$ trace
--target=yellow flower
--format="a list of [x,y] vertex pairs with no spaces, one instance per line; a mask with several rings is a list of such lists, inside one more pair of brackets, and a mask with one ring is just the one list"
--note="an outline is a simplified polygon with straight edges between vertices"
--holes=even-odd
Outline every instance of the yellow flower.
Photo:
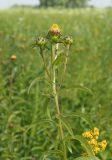
[[99,129],[95,127],[92,131],[93,136],[97,137],[95,138],[98,139],[99,133]]
[[97,145],[96,148],[95,146],[93,150],[95,154],[99,154],[97,153],[100,152],[100,149]]
[[97,142],[96,139],[91,139],[88,143],[93,146],[97,146]]
[[89,138],[92,139],[93,137],[90,131],[87,131],[82,134],[85,138]]
[[13,55],[9,58],[13,61],[16,61],[16,57],[17,59],[16,55]]
[[104,141],[98,143],[100,148],[101,148],[102,151],[104,151],[107,145],[107,144],[106,140],[102,140]]
[[[100,151],[104,151],[107,145],[107,144],[106,140],[104,140],[100,142],[98,142],[99,133],[99,129],[95,127],[95,128],[92,129],[94,130],[84,132],[82,135],[86,138],[89,144],[95,155],[99,153]],[[85,156],[85,151],[84,154]]]
[[61,31],[58,25],[57,24],[53,24],[50,29],[49,33],[51,33],[53,35],[60,35],[61,33]]

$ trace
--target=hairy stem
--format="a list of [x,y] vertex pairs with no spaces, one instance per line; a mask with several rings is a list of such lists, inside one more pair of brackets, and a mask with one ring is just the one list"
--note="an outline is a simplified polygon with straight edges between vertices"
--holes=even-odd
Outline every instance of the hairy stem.
[[[57,90],[56,81],[56,69],[53,65],[52,67],[52,75],[53,73],[52,77],[53,79],[52,86],[53,92],[55,104],[56,105],[56,109],[58,116],[60,117],[61,114],[60,109],[59,103]],[[67,160],[67,156],[66,147],[64,140],[64,133],[62,123],[59,117],[59,123],[60,138],[62,140],[63,144],[63,150],[64,156],[64,160]],[[57,58],[58,54],[58,44],[54,45],[52,45],[52,54],[51,52],[52,56],[51,55],[52,58],[52,65],[53,63],[53,61]]]
[[58,89],[59,91],[61,87],[63,82],[66,75],[67,66],[68,62],[68,58],[69,54],[70,45],[68,45],[66,46],[65,55],[64,68],[61,78],[60,83],[60,87],[59,85]]
[[46,64],[45,59],[43,53],[43,51],[41,49],[40,54],[41,56],[43,61],[45,70],[49,79],[50,80],[51,80],[51,76],[48,68]]
[[64,70],[64,75],[65,77],[67,67],[68,59],[68,54],[70,46],[71,45],[68,45],[66,46],[65,57]]

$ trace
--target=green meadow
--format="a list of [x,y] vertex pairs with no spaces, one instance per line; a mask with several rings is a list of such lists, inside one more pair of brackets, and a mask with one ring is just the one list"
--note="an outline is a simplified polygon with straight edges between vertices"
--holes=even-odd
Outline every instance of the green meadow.
[[[45,77],[43,69],[43,64],[39,53],[39,49],[33,47],[36,36],[45,35],[53,23],[57,23],[60,27],[63,35],[72,35],[74,42],[72,46],[71,46],[66,77],[61,91],[59,94],[59,102],[61,105],[61,112],[67,114],[77,113],[86,117],[87,121],[79,117],[70,118],[66,118],[67,123],[70,124],[75,135],[81,135],[84,131],[89,130],[96,126],[100,131],[100,139],[106,139],[108,144],[106,150],[98,154],[99,159],[104,160],[112,160],[112,9],[96,9],[91,9],[58,10],[48,9],[12,9],[0,11],[0,160],[64,160],[58,157],[58,151],[49,155],[49,151],[53,151],[57,144],[57,130],[55,122],[49,124],[49,120],[55,119],[54,112],[55,114],[55,109],[52,96],[49,94],[48,83],[46,86],[46,81],[39,77]],[[68,160],[73,160],[77,157],[83,155],[83,149],[78,141],[74,140],[73,142],[67,144],[68,152]],[[16,60],[14,61],[10,60],[12,55],[16,55]],[[48,59],[50,58],[49,49],[45,53]],[[66,90],[64,86],[68,86]]]

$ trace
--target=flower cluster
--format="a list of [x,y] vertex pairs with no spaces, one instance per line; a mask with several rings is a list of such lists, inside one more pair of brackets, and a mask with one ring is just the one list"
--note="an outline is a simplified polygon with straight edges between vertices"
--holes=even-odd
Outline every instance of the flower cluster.
[[99,153],[100,151],[104,151],[107,145],[107,144],[106,140],[104,140],[100,142],[98,141],[99,135],[99,129],[95,127],[96,128],[92,128],[94,129],[90,131],[86,131],[82,134],[84,138],[85,137],[88,141],[88,142],[92,149],[95,155]]
[[50,42],[51,43],[63,43],[66,47],[66,45],[70,45],[68,46],[72,45],[73,41],[72,37],[69,36],[63,37],[61,31],[60,27],[56,24],[53,24],[50,28],[46,36],[44,37],[37,37],[34,45],[35,47],[39,47],[42,51],[43,50],[47,48],[47,44]]

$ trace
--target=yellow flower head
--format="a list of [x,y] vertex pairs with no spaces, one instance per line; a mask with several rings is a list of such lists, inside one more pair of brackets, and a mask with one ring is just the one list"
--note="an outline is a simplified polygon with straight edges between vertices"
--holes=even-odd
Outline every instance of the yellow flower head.
[[97,140],[95,139],[91,139],[88,143],[93,146],[97,146]]
[[95,138],[98,139],[99,133],[99,129],[95,127],[92,131],[93,136],[97,137]]
[[99,147],[100,147],[102,151],[104,151],[107,145],[107,141],[105,140],[101,141],[103,142],[99,142]]
[[100,149],[97,145],[96,148],[95,146],[93,150],[95,154],[98,154],[100,151]]
[[16,61],[16,57],[17,59],[16,55],[13,55],[9,58],[13,61]]
[[104,151],[107,145],[107,144],[106,140],[104,140],[100,142],[98,142],[99,133],[99,129],[95,127],[95,128],[92,129],[94,130],[84,132],[82,135],[87,139],[88,143],[91,147],[95,155],[99,153],[100,151]]
[[89,138],[92,139],[93,137],[90,131],[87,131],[82,134],[85,138]]
[[49,32],[50,33],[53,35],[57,35],[57,36],[61,34],[61,32],[60,28],[57,24],[53,24],[50,29]]

